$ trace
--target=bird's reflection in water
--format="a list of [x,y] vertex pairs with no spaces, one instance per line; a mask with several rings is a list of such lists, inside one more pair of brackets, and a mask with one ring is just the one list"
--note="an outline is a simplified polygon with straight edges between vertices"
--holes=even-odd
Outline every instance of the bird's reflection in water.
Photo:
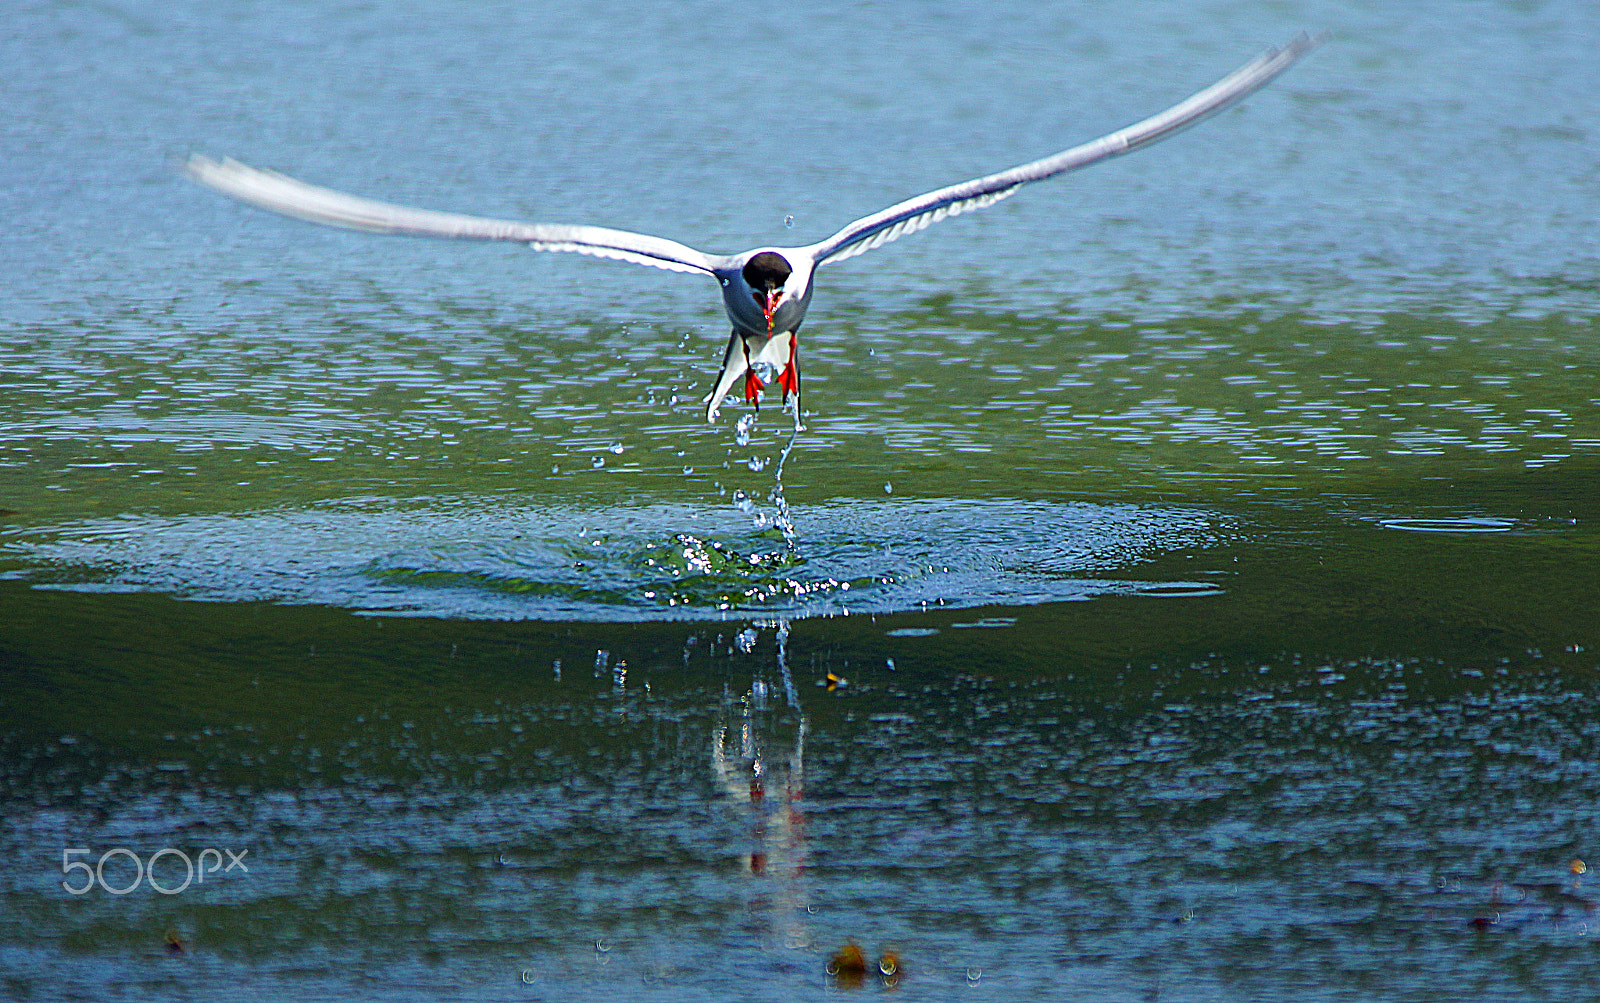
[[[806,880],[807,850],[804,827],[804,759],[808,725],[787,662],[788,623],[781,620],[758,622],[737,637],[736,645],[747,654],[755,649],[759,627],[776,630],[776,662],[781,682],[781,707],[778,688],[770,688],[759,674],[742,694],[725,693],[720,717],[711,734],[711,768],[722,795],[736,807],[745,838],[738,857],[751,882],[747,903],[749,930],[768,949],[808,953],[815,945],[808,919],[813,913]],[[887,949],[874,964],[852,939],[826,963],[825,970],[833,985],[849,988],[862,987],[870,975],[886,989],[898,986],[904,974],[897,952]]]
[[712,729],[711,768],[721,793],[737,808],[747,835],[739,857],[752,882],[747,912],[758,936],[774,947],[801,951],[811,946],[810,932],[802,918],[808,914],[809,902],[804,881],[806,850],[804,831],[804,755],[808,721],[799,707],[786,664],[787,623],[778,623],[778,662],[791,715],[769,705],[768,685],[758,678],[744,694],[724,700],[722,720]]

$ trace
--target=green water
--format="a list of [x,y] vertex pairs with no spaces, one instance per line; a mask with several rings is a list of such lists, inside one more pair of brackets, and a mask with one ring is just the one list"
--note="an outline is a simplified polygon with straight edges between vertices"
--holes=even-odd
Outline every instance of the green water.
[[[826,970],[846,942],[900,955],[906,999],[1577,999],[1591,983],[1599,921],[1592,876],[1600,785],[1600,448],[1594,111],[1593,13],[1577,4],[1294,5],[1261,12],[1203,3],[1192,12],[793,8],[732,25],[704,10],[474,10],[28,5],[0,50],[9,67],[0,342],[0,994],[9,998],[804,998],[851,991]],[[499,215],[636,227],[718,250],[815,236],[906,195],[1054,149],[1153,110],[1302,28],[1330,27],[1329,44],[1270,90],[1178,139],[824,271],[801,344],[805,431],[774,407],[702,417],[726,329],[710,284],[564,256],[338,234],[248,211],[189,187],[169,166],[181,150],[228,154],[377,197]],[[730,93],[751,94],[778,72],[796,91],[777,128],[753,133],[736,105],[707,99],[707,66]],[[133,870],[165,850],[157,880],[173,888],[206,848],[245,856],[166,896]]]

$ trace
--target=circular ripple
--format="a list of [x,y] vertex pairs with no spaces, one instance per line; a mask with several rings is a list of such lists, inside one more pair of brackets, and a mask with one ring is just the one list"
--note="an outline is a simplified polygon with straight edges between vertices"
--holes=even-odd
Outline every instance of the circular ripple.
[[1514,528],[1515,523],[1511,520],[1481,517],[1434,519],[1408,518],[1383,519],[1379,523],[1384,528],[1411,532],[1463,534],[1504,533]]
[[[795,509],[802,536],[797,550],[732,509],[666,505],[596,510],[523,505],[483,498],[434,498],[402,502],[364,499],[294,508],[197,516],[123,516],[21,530],[0,541],[0,572],[44,587],[104,591],[158,591],[193,599],[326,604],[376,613],[499,619],[720,619],[739,612],[788,617],[1076,601],[1106,595],[1205,595],[1220,591],[1208,583],[1126,581],[1106,576],[1169,551],[1214,545],[1228,534],[1223,517],[1189,508],[1000,500],[838,501]],[[1011,626],[994,619],[963,626]]]

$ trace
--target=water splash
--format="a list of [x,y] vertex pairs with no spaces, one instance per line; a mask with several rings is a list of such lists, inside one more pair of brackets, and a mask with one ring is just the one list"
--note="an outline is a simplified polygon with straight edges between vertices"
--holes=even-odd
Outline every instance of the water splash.
[[[734,491],[732,500],[735,507],[752,519],[757,529],[763,531],[771,527],[779,530],[789,551],[794,554],[798,549],[798,537],[791,510],[783,489],[782,477],[783,467],[793,449],[799,434],[803,429],[797,417],[795,426],[787,443],[780,454],[774,469],[774,483],[768,494],[768,501],[776,513],[771,515],[762,510],[753,497],[742,489]],[[738,419],[735,428],[735,442],[740,447],[750,446],[756,419],[756,414],[747,414]],[[760,472],[772,461],[767,458],[753,457],[746,463],[750,470]]]
[[790,455],[802,430],[797,418],[797,422],[788,442],[780,454],[774,471],[774,485],[769,495],[769,499],[777,513],[772,523],[783,533],[786,544],[791,551],[798,551],[798,536],[789,505],[783,491],[782,475],[784,466]]
[[751,518],[757,530],[766,530],[771,522],[769,517],[762,511],[754,500],[743,489],[736,489],[733,494],[732,499],[733,506]]

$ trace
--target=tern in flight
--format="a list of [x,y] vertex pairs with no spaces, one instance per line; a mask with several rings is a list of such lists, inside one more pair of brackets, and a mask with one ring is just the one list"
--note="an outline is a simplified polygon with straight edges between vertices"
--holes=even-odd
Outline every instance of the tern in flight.
[[1155,143],[1225,108],[1269,83],[1318,43],[1304,33],[1283,47],[1269,50],[1216,83],[1159,114],[1095,140],[1006,170],[928,192],[857,220],[818,243],[796,247],[762,247],[732,255],[712,255],[668,239],[602,227],[508,221],[405,207],[357,197],[253,168],[233,160],[192,155],[183,167],[191,179],[261,208],[335,227],[380,233],[522,243],[538,251],[571,252],[713,277],[720,284],[725,308],[733,327],[717,380],[705,401],[707,421],[714,421],[722,401],[742,378],[744,398],[759,407],[759,397],[775,374],[786,404],[792,401],[797,428],[800,421],[797,335],[811,299],[816,268],[861,254],[948,217],[994,204],[1026,184],[1090,165]]

